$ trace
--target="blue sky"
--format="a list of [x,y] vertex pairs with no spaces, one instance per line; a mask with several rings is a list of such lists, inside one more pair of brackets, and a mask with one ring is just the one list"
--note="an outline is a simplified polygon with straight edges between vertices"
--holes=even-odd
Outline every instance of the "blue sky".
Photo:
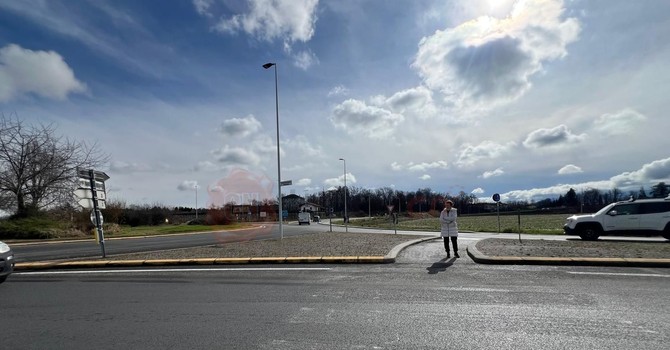
[[273,183],[277,179],[274,72],[260,67],[267,62],[277,62],[282,179],[294,182],[282,192],[303,195],[343,184],[345,158],[348,185],[367,189],[389,187],[408,192],[427,187],[442,193],[471,192],[484,199],[499,192],[504,200],[537,200],[566,193],[569,188],[636,191],[670,179],[670,160],[666,88],[670,83],[670,2],[662,0],[628,1],[511,1],[475,0],[411,1],[295,0],[70,1],[0,0],[0,112],[34,123],[54,123],[61,135],[98,144],[112,159],[103,170],[110,176],[108,197],[132,203],[194,206],[194,184],[199,185],[200,207],[237,168]]

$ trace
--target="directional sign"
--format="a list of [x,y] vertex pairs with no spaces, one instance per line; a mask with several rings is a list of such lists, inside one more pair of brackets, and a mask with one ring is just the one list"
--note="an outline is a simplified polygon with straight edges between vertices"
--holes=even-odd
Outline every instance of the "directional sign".
[[287,180],[285,181],[281,181],[280,184],[282,186],[287,186],[292,185],[292,180]]
[[[78,188],[87,189],[91,190],[90,189],[90,182],[89,178],[79,178],[78,184]],[[100,181],[95,181],[95,187],[96,191],[105,191],[105,187],[104,182]]]
[[[92,191],[89,189],[83,188],[79,188],[74,191],[74,194],[77,199],[91,199],[93,198]],[[104,191],[96,191],[96,196],[98,200],[106,200],[106,195]]]
[[[92,172],[95,180],[103,181],[103,182],[110,178],[109,177],[106,173],[99,171],[97,171],[93,170]],[[85,169],[77,169],[78,173],[78,176],[84,178],[88,180],[90,178],[91,174],[91,170]]]
[[[88,209],[93,209],[94,207],[93,199],[88,198],[84,198],[82,199],[78,199],[78,204],[82,206],[83,208]],[[98,209],[106,209],[105,201],[103,200],[97,200],[97,203]]]

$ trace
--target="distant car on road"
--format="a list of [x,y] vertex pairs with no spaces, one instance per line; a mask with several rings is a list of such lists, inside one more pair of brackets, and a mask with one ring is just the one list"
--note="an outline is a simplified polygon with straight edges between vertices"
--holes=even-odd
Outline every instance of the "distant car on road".
[[4,282],[7,278],[13,271],[15,263],[14,261],[14,257],[13,253],[11,249],[8,245],[1,241],[0,242],[0,283]]
[[670,195],[664,199],[649,199],[622,201],[610,204],[606,206],[594,214],[582,215],[575,215],[567,218],[564,230],[565,235],[578,235],[584,240],[595,240],[604,235],[633,235],[652,236],[659,235],[670,240]]

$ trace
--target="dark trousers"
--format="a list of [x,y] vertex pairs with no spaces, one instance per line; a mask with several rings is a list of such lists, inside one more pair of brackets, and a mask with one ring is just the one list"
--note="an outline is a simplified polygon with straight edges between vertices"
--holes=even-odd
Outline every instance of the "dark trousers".
[[450,238],[453,246],[453,250],[454,252],[458,252],[458,246],[457,237],[452,236],[452,237],[443,237],[445,250],[448,252],[449,252],[449,238]]

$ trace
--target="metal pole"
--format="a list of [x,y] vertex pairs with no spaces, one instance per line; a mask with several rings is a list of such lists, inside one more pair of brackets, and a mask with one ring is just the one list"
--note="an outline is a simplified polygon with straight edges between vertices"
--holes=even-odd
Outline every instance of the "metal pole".
[[197,183],[194,187],[195,193],[195,216],[196,222],[197,224],[198,216],[198,196],[197,198],[198,190],[198,186]]
[[277,67],[276,63],[274,64],[275,82],[276,111],[277,137],[277,152],[278,174],[278,184],[279,206],[279,210],[281,214],[280,223],[280,239],[283,239],[283,208],[282,204],[283,200],[281,194],[281,176],[280,153],[279,123],[278,100],[278,78]]
[[275,82],[275,89],[276,111],[276,122],[277,128],[276,132],[277,142],[277,167],[278,177],[277,181],[278,187],[278,214],[280,233],[280,238],[283,239],[283,209],[282,205],[281,184],[281,167],[280,156],[279,121],[278,98],[278,82],[277,63],[267,63],[263,65],[263,68],[267,69],[274,66]]
[[347,172],[346,171],[346,160],[342,158],[339,159],[342,160],[344,164],[344,209],[345,207],[344,215],[345,227],[345,231],[348,232],[348,223],[347,202],[347,191],[346,176]]
[[93,169],[89,169],[89,176],[90,184],[92,195],[93,207],[95,218],[95,222],[96,228],[98,232],[98,236],[99,242],[101,246],[102,256],[104,258],[106,257],[105,246],[104,234],[100,218],[100,213],[98,209],[97,196],[94,173]]

